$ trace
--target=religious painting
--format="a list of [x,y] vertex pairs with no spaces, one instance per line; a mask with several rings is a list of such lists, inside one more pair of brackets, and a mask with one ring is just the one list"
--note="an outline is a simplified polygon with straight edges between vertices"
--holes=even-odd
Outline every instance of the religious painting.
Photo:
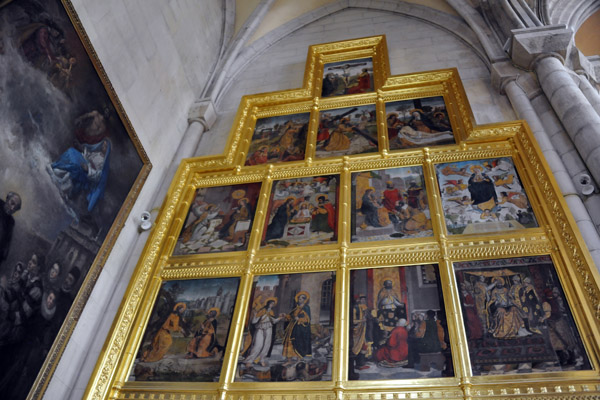
[[[80,288],[86,281],[84,293],[90,293],[95,280],[84,281],[91,270],[96,277],[108,254],[150,168],[149,162],[127,121],[123,120],[106,89],[102,68],[97,59],[91,59],[86,50],[90,45],[76,18],[72,21],[60,0],[0,1],[0,130],[3,136],[0,151],[0,328],[0,343],[3,362],[0,367],[0,391],[4,398],[19,399],[26,398],[47,356],[44,379],[51,376],[50,369],[63,351],[62,347],[51,348],[57,335],[66,335],[60,343],[66,343],[69,332],[80,315],[66,318]],[[71,328],[60,331],[65,319]],[[84,304],[90,294],[83,294],[80,301]]]
[[378,152],[378,137],[375,104],[368,105],[321,111],[316,142],[316,157],[318,158],[374,152]]
[[448,232],[452,234],[474,234],[537,227],[538,224],[511,157],[501,157],[503,158],[476,160],[438,164],[436,170]]
[[196,192],[175,247],[173,255],[179,255],[234,251],[243,251],[247,249],[249,238],[260,191],[261,183],[247,183],[249,184],[203,188],[199,188]]
[[352,94],[372,92],[374,90],[373,73],[373,62],[371,57],[359,59],[328,63],[324,65],[323,76],[323,84],[321,93],[321,97],[329,97]]
[[[446,377],[454,375],[444,306],[437,265],[364,269],[351,271],[350,278],[351,303],[350,307],[349,370],[348,380],[379,380]],[[420,286],[419,275],[423,268],[428,268],[435,276],[427,287]]]
[[334,327],[334,314],[335,272],[320,272],[316,273],[289,274],[257,276],[254,279],[236,372],[235,381],[252,382],[331,381],[332,368]]
[[443,97],[439,96],[386,103],[386,123],[390,150],[425,147],[455,143],[452,129]]
[[268,217],[265,222],[262,244],[263,247],[279,247],[302,246],[332,243],[337,242],[338,219],[339,175],[322,176],[281,180],[274,182],[267,213]]
[[403,238],[428,237],[433,235],[431,219],[423,175],[423,170],[421,166],[408,167],[352,173],[352,199],[351,232],[352,242],[358,242],[388,240]]
[[557,274],[550,256],[535,256],[531,257],[453,263],[460,292],[460,298],[473,375],[494,375],[559,371],[590,370],[591,366]]
[[235,304],[240,278],[216,278],[206,279],[166,281],[162,284],[146,327],[145,333],[129,376],[129,381],[199,382],[213,382],[219,379]]
[[310,116],[310,112],[297,114],[261,118],[257,120],[246,160],[245,165],[255,165],[290,161],[303,160],[305,156],[306,139]]

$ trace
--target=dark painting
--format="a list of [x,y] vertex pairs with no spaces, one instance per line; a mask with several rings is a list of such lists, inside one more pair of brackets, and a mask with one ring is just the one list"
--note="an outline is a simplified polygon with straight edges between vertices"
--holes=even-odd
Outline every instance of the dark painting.
[[[349,343],[349,380],[376,380],[430,378],[454,376],[444,306],[437,265],[351,270],[350,338]],[[423,286],[421,275],[425,269],[430,273],[428,284]]]
[[122,206],[131,207],[134,198],[128,196],[144,166],[144,162],[114,106],[61,2],[56,0],[43,1],[22,0],[0,2],[0,127],[2,134],[0,157],[0,335],[2,361],[0,367],[0,391],[4,398],[25,399],[80,288],[107,236],[112,243],[118,228],[111,229]]
[[168,281],[162,285],[150,317],[143,340],[130,374],[129,380],[142,381],[191,382],[209,382],[218,381],[220,375],[239,284],[239,278],[217,278],[209,279]]
[[444,99],[440,97],[423,98],[386,103],[386,121],[389,146],[391,150],[432,146],[455,143]]
[[465,161],[435,165],[448,232],[452,234],[472,234],[529,228],[538,226],[537,222],[524,188],[521,183],[512,159],[508,157],[500,158]]
[[266,247],[278,247],[299,246],[332,243],[337,241],[338,224],[337,219],[339,183],[339,176],[335,175],[323,176],[282,180],[274,182],[265,224],[262,245]]
[[431,219],[423,175],[422,166],[407,167],[352,173],[352,218],[351,222],[353,242],[388,240],[403,238],[428,237],[433,235]]
[[328,63],[324,65],[323,84],[321,94],[322,97],[330,97],[351,94],[355,94],[371,92],[374,90],[373,75],[373,65],[372,58],[367,58]]
[[250,382],[331,381],[334,328],[334,312],[335,272],[319,272],[315,273],[273,275],[255,277],[241,347],[235,381]]
[[361,106],[321,111],[316,142],[316,157],[318,158],[374,152],[378,152],[378,137],[375,104]]
[[567,301],[550,256],[536,256],[519,258],[454,263],[460,294],[464,324],[467,336],[473,375],[489,375],[584,370],[591,368]]
[[176,244],[174,255],[196,254],[213,252],[242,251],[247,249],[261,184],[257,182],[239,185],[203,188],[199,188],[196,192],[195,197],[191,206]]
[[304,159],[308,126],[310,115],[309,113],[296,114],[263,118],[257,120],[246,160],[245,165],[257,165],[267,163],[271,163],[302,160]]

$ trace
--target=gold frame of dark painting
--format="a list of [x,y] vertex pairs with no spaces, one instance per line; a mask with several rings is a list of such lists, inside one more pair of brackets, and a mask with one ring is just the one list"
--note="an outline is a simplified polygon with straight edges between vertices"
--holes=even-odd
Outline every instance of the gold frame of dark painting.
[[[525,122],[518,121],[476,126],[456,68],[390,77],[385,36],[372,37],[311,46],[308,52],[303,88],[242,97],[224,154],[183,160],[171,185],[154,229],[139,262],[85,394],[86,399],[168,398],[173,399],[280,399],[444,398],[461,399],[502,397],[545,398],[587,398],[600,396],[600,297],[598,273],[549,168]],[[591,364],[591,370],[533,373],[525,375],[473,376],[452,262],[548,254],[552,257]],[[455,376],[429,379],[358,381],[348,381],[349,277],[351,269],[438,263],[446,313]],[[325,382],[255,383],[233,382],[254,275],[336,270],[334,341],[332,380]],[[162,280],[240,276],[241,281],[234,313],[228,344],[219,381],[213,383],[127,382],[128,376]],[[540,227],[476,235],[447,235],[434,164],[505,156],[512,157]],[[350,243],[351,192],[351,172],[407,166],[422,165],[434,232],[433,237],[379,242]],[[338,242],[333,244],[279,249],[260,249],[260,243],[272,182],[281,179],[326,174],[340,174]],[[170,256],[197,188],[263,181],[247,252]],[[457,144],[388,152],[384,102],[428,96],[443,96]],[[371,100],[377,104],[378,135],[382,144],[379,152],[318,159],[313,158],[319,109],[363,104]],[[295,113],[300,111],[311,111],[306,155],[303,161],[243,166],[257,117]],[[319,97],[324,62],[359,58],[373,56],[375,92],[323,99]]]
[[118,213],[105,239],[81,285],[80,289],[61,327],[28,395],[27,399],[41,399],[59,362],[76,325],[91,294],[94,286],[126,220],[144,183],[152,169],[152,165],[106,73],[96,53],[70,0],[60,0],[63,6],[104,87],[143,164],[141,169]]

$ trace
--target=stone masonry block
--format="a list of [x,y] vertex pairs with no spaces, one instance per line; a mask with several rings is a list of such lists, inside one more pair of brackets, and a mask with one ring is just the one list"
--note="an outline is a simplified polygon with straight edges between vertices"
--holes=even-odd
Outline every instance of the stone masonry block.
[[552,25],[541,27],[518,29],[512,31],[512,42],[510,54],[514,62],[519,66],[526,69],[532,69],[532,64],[536,57],[548,53],[556,53],[566,59],[572,45],[573,31],[564,25]]

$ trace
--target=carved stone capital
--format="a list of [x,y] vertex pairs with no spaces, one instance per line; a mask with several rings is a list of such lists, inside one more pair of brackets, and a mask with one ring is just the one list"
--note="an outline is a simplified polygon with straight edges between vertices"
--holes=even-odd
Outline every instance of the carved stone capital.
[[491,65],[491,82],[493,87],[501,94],[506,94],[504,89],[507,83],[511,81],[516,80],[522,72],[513,66],[511,62],[498,62]]
[[591,75],[590,76],[596,83],[600,83],[600,55],[593,55],[595,56],[591,56],[587,57],[589,64],[590,68],[587,72]]
[[547,26],[512,30],[512,37],[510,51],[510,55],[514,63],[518,66],[528,70],[532,70],[536,60],[540,59],[544,55],[558,56],[557,58],[567,59],[573,45],[573,31],[565,25],[553,25]]
[[217,118],[217,114],[213,102],[209,99],[203,99],[197,101],[192,104],[188,113],[188,124],[192,124],[194,122],[198,122],[203,125],[204,131],[208,131],[212,126]]

